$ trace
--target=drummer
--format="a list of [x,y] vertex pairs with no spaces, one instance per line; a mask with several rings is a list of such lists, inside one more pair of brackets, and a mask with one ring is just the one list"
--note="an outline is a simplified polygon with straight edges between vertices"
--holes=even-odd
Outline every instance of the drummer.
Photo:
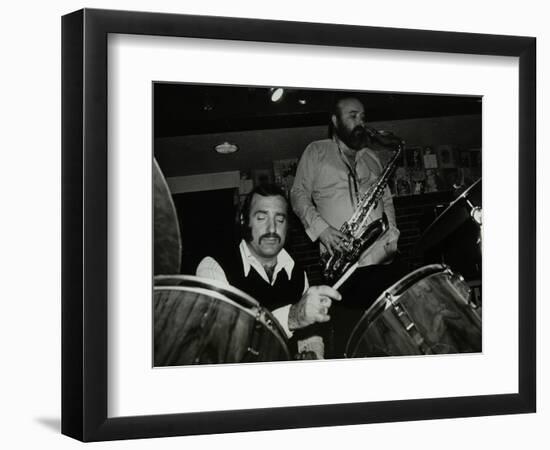
[[[246,196],[240,216],[241,242],[229,255],[214,255],[205,257],[197,267],[195,275],[225,282],[244,291],[256,299],[275,316],[290,338],[296,330],[303,330],[313,324],[326,322],[330,320],[329,310],[333,301],[342,299],[338,291],[328,286],[309,286],[306,273],[284,248],[288,229],[288,211],[289,205],[284,193],[278,186],[269,184],[256,187]],[[316,335],[298,342],[298,352],[313,351],[318,359],[324,357],[324,346],[320,337]]]

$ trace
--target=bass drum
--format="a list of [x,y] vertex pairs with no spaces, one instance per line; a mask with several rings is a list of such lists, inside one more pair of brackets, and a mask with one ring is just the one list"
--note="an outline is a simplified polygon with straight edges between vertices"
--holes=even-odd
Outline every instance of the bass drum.
[[200,364],[235,363],[265,361],[290,360],[288,342],[284,331],[270,312],[262,308],[256,300],[239,290],[224,284],[193,276],[183,275],[155,277],[154,298],[154,366],[170,366]]
[[447,266],[436,264],[423,267],[407,275],[383,293],[366,312],[355,327],[347,343],[346,357],[396,356],[409,355],[462,353],[480,352],[482,347],[481,320],[479,313],[470,305],[470,289],[461,276],[452,272]]

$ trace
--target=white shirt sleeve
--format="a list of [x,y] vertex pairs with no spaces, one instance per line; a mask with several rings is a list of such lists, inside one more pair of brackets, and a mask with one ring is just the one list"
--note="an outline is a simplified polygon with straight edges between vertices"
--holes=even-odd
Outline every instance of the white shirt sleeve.
[[290,308],[290,304],[276,309],[271,312],[272,314],[279,323],[285,332],[288,338],[292,337],[293,333],[288,326],[288,321]]
[[[273,316],[277,319],[286,333],[288,338],[292,337],[293,333],[288,326],[288,321],[290,309],[291,304],[289,304],[272,311]],[[304,289],[302,295],[306,292],[309,287],[308,277],[306,272],[304,270]]]
[[312,241],[317,240],[320,234],[330,226],[321,216],[312,200],[313,182],[320,165],[316,158],[316,153],[314,145],[310,144],[306,149],[299,161],[290,195],[292,209],[296,214],[304,226],[306,233]]
[[224,271],[220,265],[211,257],[207,256],[201,260],[196,270],[196,276],[223,282],[229,284]]

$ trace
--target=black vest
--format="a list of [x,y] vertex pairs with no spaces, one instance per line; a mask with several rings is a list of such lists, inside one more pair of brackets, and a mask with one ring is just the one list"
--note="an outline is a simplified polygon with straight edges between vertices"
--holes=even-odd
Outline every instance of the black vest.
[[266,282],[252,266],[248,274],[245,278],[243,264],[239,246],[231,254],[223,256],[219,256],[215,258],[224,271],[228,282],[233,286],[244,291],[255,299],[265,308],[271,311],[286,305],[298,302],[302,295],[304,288],[304,271],[295,261],[290,280],[285,269],[280,270],[273,286]]

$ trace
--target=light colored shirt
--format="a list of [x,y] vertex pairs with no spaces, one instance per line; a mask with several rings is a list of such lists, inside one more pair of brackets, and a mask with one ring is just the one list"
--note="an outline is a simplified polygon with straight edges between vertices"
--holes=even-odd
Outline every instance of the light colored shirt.
[[[383,170],[382,165],[373,150],[366,148],[357,151],[354,166],[344,155],[345,144],[333,138],[313,142],[307,146],[299,162],[293,186],[291,190],[291,200],[292,208],[303,224],[308,235],[312,241],[318,240],[319,236],[329,225],[339,230],[343,224],[351,217],[357,207],[359,197],[363,194],[377,181]],[[385,211],[390,227],[382,245],[382,253],[393,254],[397,248],[399,233],[396,224],[394,207],[390,191],[387,186],[380,201],[368,219],[368,223],[380,218]],[[360,256],[359,266],[374,264],[380,259],[380,251],[373,252],[368,250]],[[321,243],[321,252],[327,251]]]
[[[246,242],[242,240],[239,245],[239,249],[243,266],[244,275],[247,277],[251,269],[255,270],[265,282],[273,286],[280,271],[284,269],[290,279],[295,262],[285,249],[282,249],[277,256],[277,261],[271,282],[263,266],[251,252]],[[223,269],[217,261],[211,257],[205,257],[199,264],[196,271],[197,276],[224,282],[229,285],[227,278]],[[293,335],[288,326],[288,317],[291,304],[288,304],[271,312],[281,325],[289,337]],[[304,271],[304,292],[308,289],[309,285],[306,273]],[[261,302],[262,299],[256,299]]]

